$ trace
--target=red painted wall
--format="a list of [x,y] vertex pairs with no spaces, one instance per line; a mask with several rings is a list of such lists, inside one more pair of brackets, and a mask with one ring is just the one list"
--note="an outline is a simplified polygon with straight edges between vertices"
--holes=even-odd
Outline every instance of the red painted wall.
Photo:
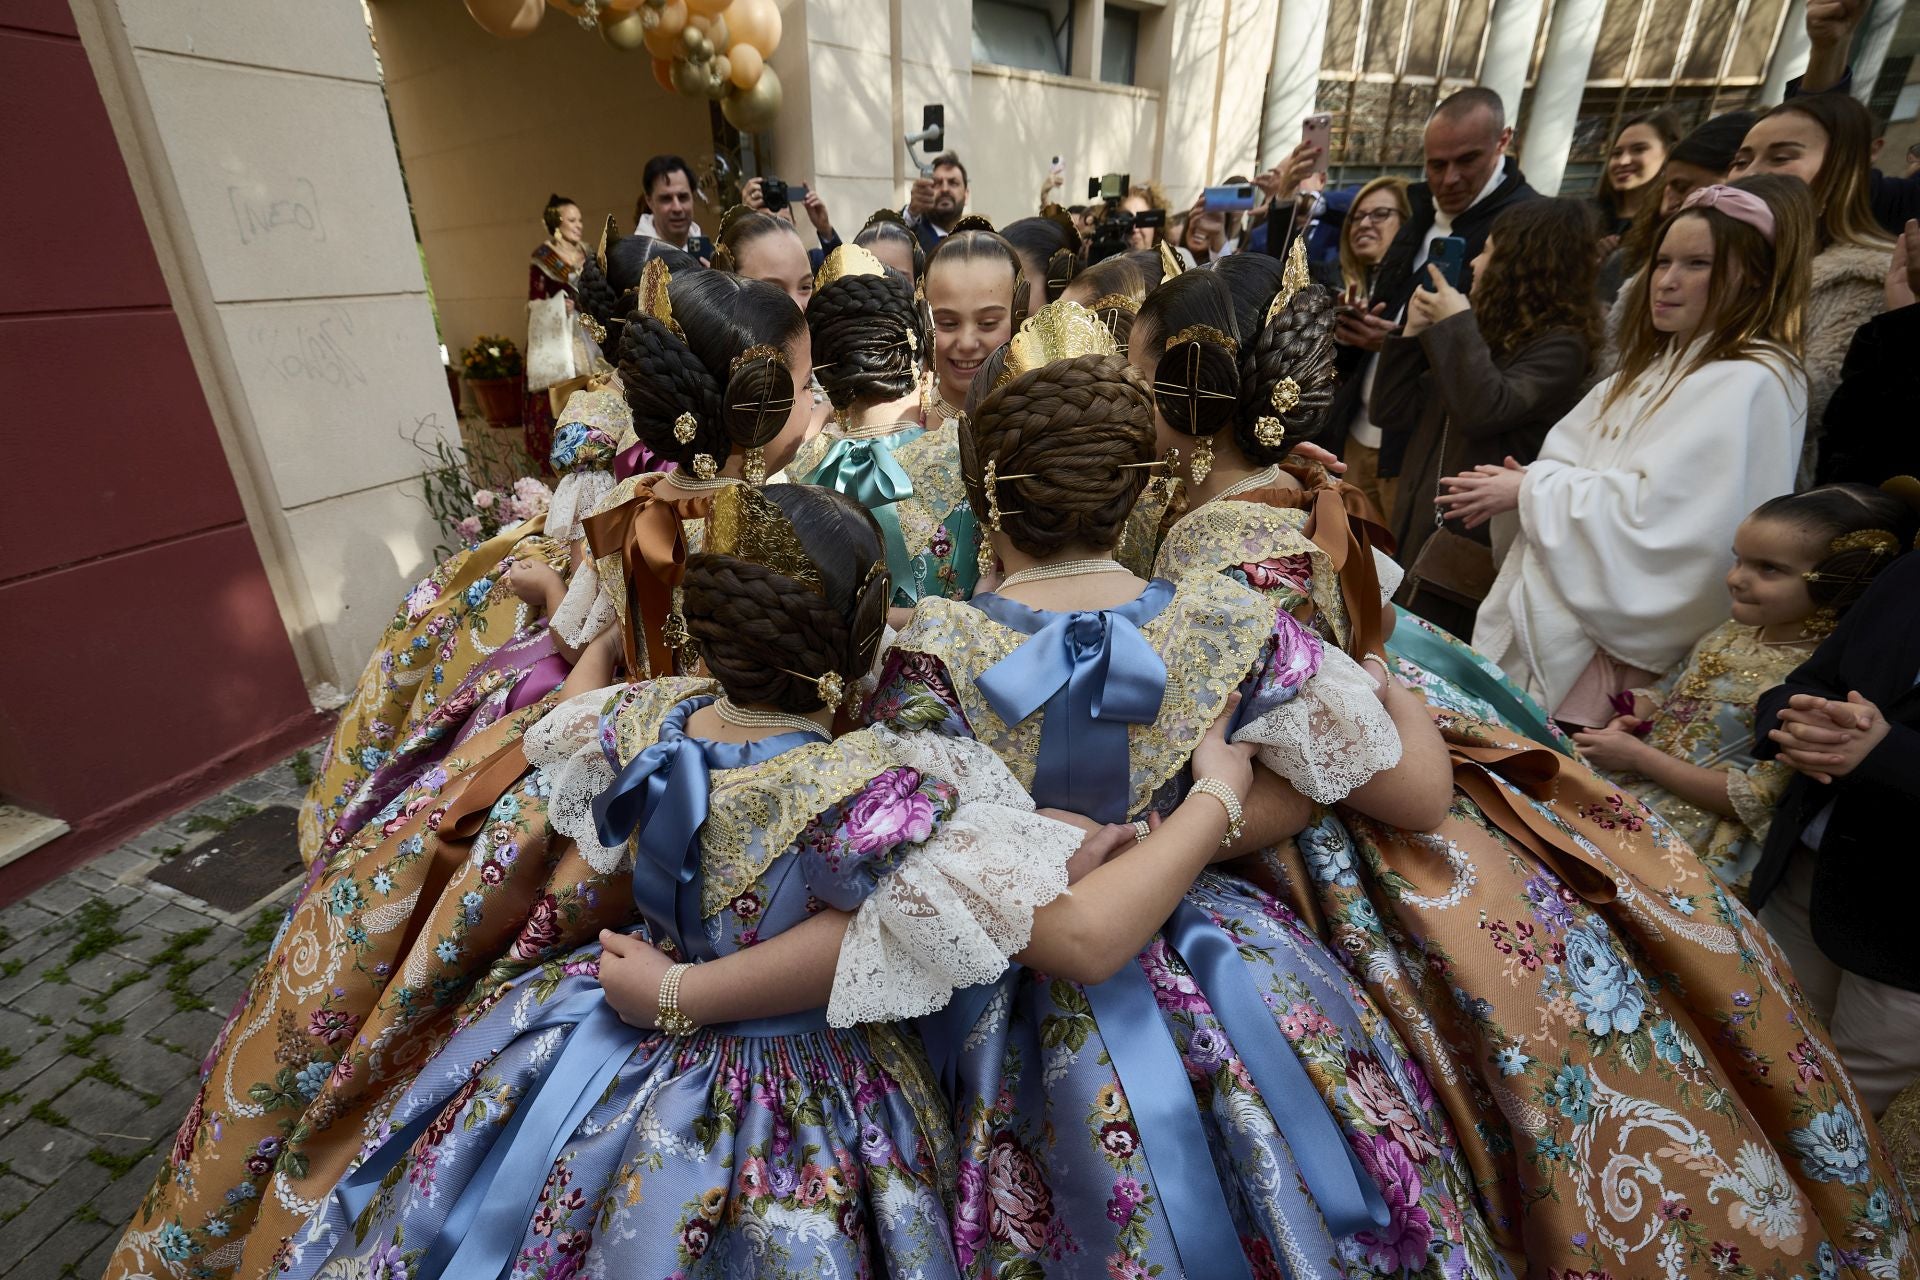
[[73,832],[0,870],[0,905],[316,737],[324,726],[313,714],[91,70],[65,2],[14,0],[0,11],[0,171],[12,176],[0,192],[0,446],[0,796],[70,823]]

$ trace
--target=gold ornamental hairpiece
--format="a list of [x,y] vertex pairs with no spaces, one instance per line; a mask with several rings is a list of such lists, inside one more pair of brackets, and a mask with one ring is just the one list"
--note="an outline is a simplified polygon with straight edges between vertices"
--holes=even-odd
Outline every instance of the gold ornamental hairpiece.
[[1830,545],[1831,553],[1837,555],[1848,551],[1867,550],[1877,555],[1894,555],[1900,552],[1900,540],[1890,530],[1871,528],[1853,532],[1834,539]]
[[664,259],[654,258],[645,263],[637,289],[637,309],[657,320],[678,338],[685,341],[685,334],[674,318],[669,293],[672,275]]
[[839,279],[856,276],[886,276],[887,268],[869,249],[857,244],[843,243],[827,256],[816,275],[815,290],[820,291]]
[[1276,413],[1283,414],[1291,411],[1299,405],[1302,395],[1300,386],[1294,378],[1288,376],[1281,379],[1274,387],[1270,397],[1271,406]]
[[1045,305],[1028,317],[1009,343],[1004,372],[996,385],[1002,385],[1014,378],[1056,362],[1086,355],[1118,355],[1118,348],[1111,332],[1093,312],[1073,302],[1062,300]]
[[1157,247],[1161,260],[1163,275],[1163,282],[1184,273],[1185,269],[1184,264],[1166,241],[1162,239]]
[[1266,322],[1271,323],[1297,294],[1313,283],[1307,262],[1304,237],[1296,237],[1287,255],[1283,271],[1281,288],[1276,294],[1266,314]]
[[1138,314],[1139,302],[1128,295],[1120,293],[1108,293],[1086,304],[1086,309],[1095,313],[1111,310],[1121,312],[1130,316]]
[[694,414],[689,411],[682,411],[675,420],[673,428],[673,436],[677,443],[684,444],[691,443],[697,434],[698,424]]
[[613,215],[609,213],[604,222],[602,232],[595,250],[595,260],[600,271],[604,274],[607,267],[607,249],[610,241],[617,237],[617,225]]
[[756,487],[736,483],[717,491],[708,517],[703,552],[741,558],[796,581],[819,596],[826,597],[825,579],[783,510]]
[[1222,347],[1231,355],[1238,355],[1239,346],[1236,339],[1214,326],[1203,324],[1193,324],[1180,329],[1170,336],[1165,345],[1169,350],[1187,343],[1209,343]]

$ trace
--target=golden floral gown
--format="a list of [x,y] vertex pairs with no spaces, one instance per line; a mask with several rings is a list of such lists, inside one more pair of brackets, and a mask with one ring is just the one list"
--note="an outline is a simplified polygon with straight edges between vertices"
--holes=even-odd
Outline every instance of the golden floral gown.
[[[1913,1212],[1876,1131],[1771,938],[1654,812],[1566,756],[1453,706],[1443,679],[1421,682],[1453,757],[1457,791],[1447,820],[1433,834],[1407,833],[1338,806],[1267,859],[1274,886],[1316,926],[1395,1022],[1454,1121],[1494,1226],[1520,1271],[1549,1280],[1761,1276],[1914,1276]],[[1201,506],[1169,529],[1157,559],[1161,577],[1224,574],[1264,590],[1338,644],[1348,642],[1359,599],[1341,591],[1339,564],[1358,565],[1315,497],[1271,488]]]
[[1752,753],[1755,730],[1755,705],[1760,694],[1782,683],[1811,649],[1761,643],[1757,629],[1728,621],[1701,639],[1683,662],[1648,691],[1656,704],[1645,741],[1662,752],[1693,764],[1727,771],[1729,796],[1740,817],[1727,818],[1711,813],[1637,775],[1618,775],[1612,780],[1656,811],[1742,901],[1768,832],[1773,811],[1791,773],[1779,760],[1756,761]]

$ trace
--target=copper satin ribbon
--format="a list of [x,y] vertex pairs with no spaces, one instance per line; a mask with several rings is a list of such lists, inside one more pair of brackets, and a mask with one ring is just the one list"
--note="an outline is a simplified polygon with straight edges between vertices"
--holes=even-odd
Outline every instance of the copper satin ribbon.
[[1349,619],[1350,635],[1345,649],[1354,658],[1369,654],[1384,657],[1384,633],[1379,578],[1372,552],[1375,545],[1390,553],[1394,545],[1392,537],[1377,521],[1377,514],[1370,501],[1356,488],[1340,482],[1318,467],[1288,467],[1287,471],[1307,487],[1303,490],[1267,488],[1236,495],[1236,499],[1307,511],[1309,518],[1304,533],[1327,557],[1339,577],[1341,593]]
[[[625,503],[581,521],[595,559],[618,554],[622,562],[626,603],[623,643],[629,678],[669,675],[676,671],[672,651],[664,641],[663,627],[672,607],[673,591],[684,578],[687,553],[683,521],[703,517],[711,510],[712,498],[668,500],[656,497],[651,489],[641,489]],[[645,641],[645,664],[639,646]]]
[[1478,747],[1448,740],[1456,787],[1468,796],[1504,834],[1533,853],[1584,900],[1597,906],[1613,902],[1619,893],[1613,871],[1581,846],[1580,841],[1523,801],[1517,800],[1495,780],[1497,776],[1528,795],[1544,800],[1551,797],[1554,781],[1569,762],[1555,750],[1539,746],[1522,748]]
[[493,805],[527,772],[529,766],[521,741],[517,738],[468,772],[466,784],[439,815],[433,860],[424,877],[418,897],[419,907],[412,912],[395,954],[408,955],[419,932],[434,913],[428,904],[436,903],[455,872],[469,858],[469,846],[480,831]]

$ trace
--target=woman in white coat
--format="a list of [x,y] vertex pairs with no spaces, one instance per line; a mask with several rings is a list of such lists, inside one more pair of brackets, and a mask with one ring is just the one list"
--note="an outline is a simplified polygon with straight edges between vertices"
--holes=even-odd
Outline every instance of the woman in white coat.
[[1440,504],[1472,528],[1502,512],[1518,511],[1520,533],[1477,617],[1473,641],[1569,727],[1602,727],[1614,716],[1613,697],[1652,680],[1728,614],[1720,581],[1731,564],[1732,531],[1759,502],[1791,490],[1806,428],[1807,380],[1800,361],[1801,327],[1814,234],[1813,209],[1804,185],[1792,179],[1760,177],[1698,190],[1661,227],[1649,268],[1634,282],[1619,368],[1552,429],[1532,465],[1483,466],[1444,481]]

